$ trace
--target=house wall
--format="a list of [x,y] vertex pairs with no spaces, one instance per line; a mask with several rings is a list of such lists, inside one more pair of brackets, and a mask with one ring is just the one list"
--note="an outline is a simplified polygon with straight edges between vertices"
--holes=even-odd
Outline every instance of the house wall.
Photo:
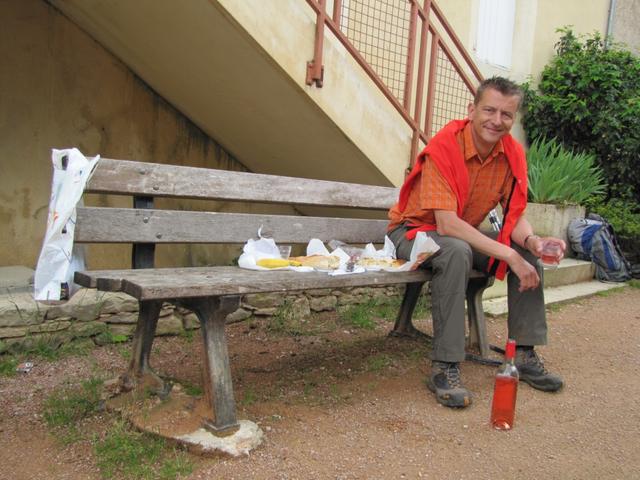
[[613,21],[611,27],[612,35],[615,41],[623,43],[636,55],[640,55],[640,28],[638,28],[638,22],[640,18],[640,0],[616,0],[616,4],[613,17]]
[[[105,157],[240,170],[245,168],[221,147],[150,89],[125,66],[51,6],[41,0],[10,0],[0,2],[0,16],[3,20],[0,32],[0,56],[4,65],[0,72],[0,246],[0,266],[17,265],[35,267],[45,230],[52,173],[50,148],[78,147],[87,157],[99,154]],[[163,246],[158,248],[157,262],[158,266],[187,264],[200,265],[209,263],[214,255],[236,256],[235,249],[195,246]],[[88,262],[92,268],[130,266],[130,248],[126,246],[90,246]],[[88,204],[130,206],[132,200],[103,196],[89,198]],[[173,206],[180,208],[202,209],[206,206],[201,202],[184,202]],[[223,210],[231,206],[211,202],[206,208]],[[159,200],[160,206],[170,204]]]
[[[509,70],[477,61],[479,67],[485,77],[496,75],[507,76],[516,81],[525,81],[530,75],[535,82],[543,68],[554,55],[554,46],[560,36],[556,29],[571,25],[576,34],[586,34],[598,31],[604,34],[606,30],[610,0],[593,0],[586,2],[579,0],[566,0],[561,2],[553,0],[516,0],[516,13],[513,46],[512,66]],[[463,43],[475,59],[476,16],[480,7],[480,0],[446,0],[437,3]]]

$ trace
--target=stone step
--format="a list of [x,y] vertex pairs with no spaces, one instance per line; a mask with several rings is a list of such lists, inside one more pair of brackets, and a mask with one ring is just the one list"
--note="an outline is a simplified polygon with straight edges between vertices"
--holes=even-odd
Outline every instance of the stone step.
[[[562,260],[557,268],[553,270],[545,270],[545,288],[567,285],[583,282],[588,282],[594,278],[595,268],[593,263],[571,258],[566,258]],[[496,281],[493,286],[487,289],[484,293],[483,298],[488,299],[506,296],[507,292],[507,285],[506,281]]]
[[[556,286],[545,287],[544,291],[545,295],[545,305],[563,302],[584,297],[590,296],[602,291],[618,288],[623,288],[627,286],[626,283],[606,283],[595,280],[589,280],[575,283]],[[495,316],[502,315],[507,313],[507,299],[505,295],[499,297],[483,299],[483,309],[486,315]]]

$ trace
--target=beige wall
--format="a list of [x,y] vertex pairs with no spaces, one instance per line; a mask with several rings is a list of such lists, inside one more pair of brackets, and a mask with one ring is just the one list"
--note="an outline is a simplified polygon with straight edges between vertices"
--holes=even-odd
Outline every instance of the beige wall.
[[[2,0],[0,4],[0,56],[4,65],[0,72],[0,234],[0,266],[15,265],[35,266],[44,233],[52,173],[50,148],[78,147],[86,155],[100,154],[105,157],[124,158],[238,170],[243,167],[171,106],[161,99],[122,64],[52,7],[41,0]],[[216,250],[199,246],[187,247],[160,247],[158,265],[207,263]],[[126,266],[130,263],[129,247],[91,247],[89,260],[91,268]],[[130,205],[130,199],[103,198],[89,202]],[[226,209],[228,205],[213,205],[213,209]],[[191,202],[191,208],[202,208],[202,204]],[[233,257],[234,252],[221,252]]]
[[640,55],[640,29],[638,23],[640,20],[640,0],[616,0],[616,7],[614,12],[612,25],[611,28],[613,37],[615,41],[623,43],[633,52],[637,55]]
[[[512,65],[509,70],[479,61],[475,57],[476,18],[479,7],[479,0],[448,0],[437,2],[444,14],[471,55],[475,59],[480,70],[485,77],[496,75],[506,76],[520,83],[530,79],[535,83],[544,67],[553,57],[555,53],[554,46],[560,36],[556,29],[571,25],[576,34],[589,34],[595,31],[606,33],[608,11],[610,0],[591,0],[587,2],[580,0],[516,0],[516,12],[513,45]],[[523,142],[525,137],[520,124],[516,124],[512,133]]]
[[[479,62],[478,65],[484,76],[499,75],[507,76],[517,81],[525,81],[530,74],[536,80],[543,67],[554,55],[554,44],[560,39],[556,29],[570,25],[577,34],[587,34],[597,30],[604,34],[606,30],[609,4],[611,0],[591,0],[587,2],[580,0],[516,0],[516,11],[512,65],[509,70]],[[475,35],[477,26],[475,20],[479,7],[479,0],[448,0],[437,2],[450,23],[470,53],[474,56]]]

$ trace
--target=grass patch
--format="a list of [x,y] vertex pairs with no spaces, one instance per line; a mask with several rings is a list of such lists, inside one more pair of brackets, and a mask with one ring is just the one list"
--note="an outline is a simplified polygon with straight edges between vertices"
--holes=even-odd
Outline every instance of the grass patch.
[[297,320],[295,315],[292,302],[286,299],[283,304],[278,309],[269,322],[266,328],[271,332],[277,334],[300,335],[303,333],[299,320]]
[[244,392],[240,403],[244,406],[249,406],[253,404],[258,400],[258,396],[256,392],[252,389],[248,387]]
[[[366,302],[350,306],[339,311],[339,316],[343,323],[357,328],[370,329],[374,329],[376,325],[375,319],[381,319],[394,322],[397,317],[402,301],[401,297],[393,297],[388,299],[380,298],[373,298]],[[413,318],[423,318],[430,312],[430,300],[427,295],[421,295],[417,303],[413,314]]]
[[125,334],[115,334],[108,330],[106,330],[96,335],[95,339],[95,343],[99,345],[118,344],[124,343],[129,340],[129,336]]
[[88,355],[94,346],[92,340],[84,338],[70,341],[65,343],[66,338],[56,335],[40,335],[38,336],[27,337],[21,342],[17,342],[7,347],[8,352],[0,355],[0,376],[11,376],[16,374],[15,369],[20,362],[27,361],[32,361],[38,359],[49,361],[56,361],[71,356],[84,356]]
[[80,386],[63,388],[55,391],[47,398],[44,404],[44,410],[43,415],[46,422],[49,427],[66,427],[75,425],[81,420],[89,416],[98,410],[100,401],[100,391],[103,381],[97,378],[92,378],[81,383]]
[[379,354],[368,359],[367,364],[367,370],[371,372],[379,372],[385,369],[391,365],[393,361],[389,355],[385,354]]
[[371,330],[375,328],[376,324],[374,320],[374,308],[377,306],[375,300],[371,300],[365,303],[353,305],[341,310],[339,313],[339,317],[344,324],[357,328]]
[[13,356],[9,355],[3,355],[0,359],[0,376],[12,376],[16,374],[16,368],[19,362],[17,358]]
[[603,291],[596,292],[596,295],[600,297],[608,297],[616,294],[621,292],[624,287],[625,286],[619,286],[621,287],[617,287],[606,290],[601,290]]
[[632,279],[627,282],[627,283],[631,288],[640,289],[640,279]]
[[190,474],[193,466],[187,455],[175,448],[168,447],[163,439],[135,431],[130,428],[123,422],[119,422],[101,439],[96,440],[94,447],[97,463],[104,478],[120,477],[130,479],[150,479],[173,480]]
[[183,384],[184,390],[187,395],[194,396],[200,396],[203,394],[203,390],[202,386],[185,382],[183,382]]

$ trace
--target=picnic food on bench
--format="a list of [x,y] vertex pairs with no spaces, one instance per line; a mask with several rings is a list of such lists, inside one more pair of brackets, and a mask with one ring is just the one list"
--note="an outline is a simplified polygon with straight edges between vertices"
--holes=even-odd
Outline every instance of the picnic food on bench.
[[272,258],[264,258],[256,261],[256,265],[266,268],[281,268],[291,266],[301,266],[300,262],[297,262],[290,259]]
[[382,258],[362,257],[357,261],[357,265],[367,268],[375,267],[382,268],[397,268],[405,264],[406,260],[402,259]]
[[334,270],[339,268],[340,264],[340,260],[338,256],[332,255],[312,255],[308,256],[291,257],[290,260],[298,262],[303,266],[314,267],[312,268],[327,270]]

